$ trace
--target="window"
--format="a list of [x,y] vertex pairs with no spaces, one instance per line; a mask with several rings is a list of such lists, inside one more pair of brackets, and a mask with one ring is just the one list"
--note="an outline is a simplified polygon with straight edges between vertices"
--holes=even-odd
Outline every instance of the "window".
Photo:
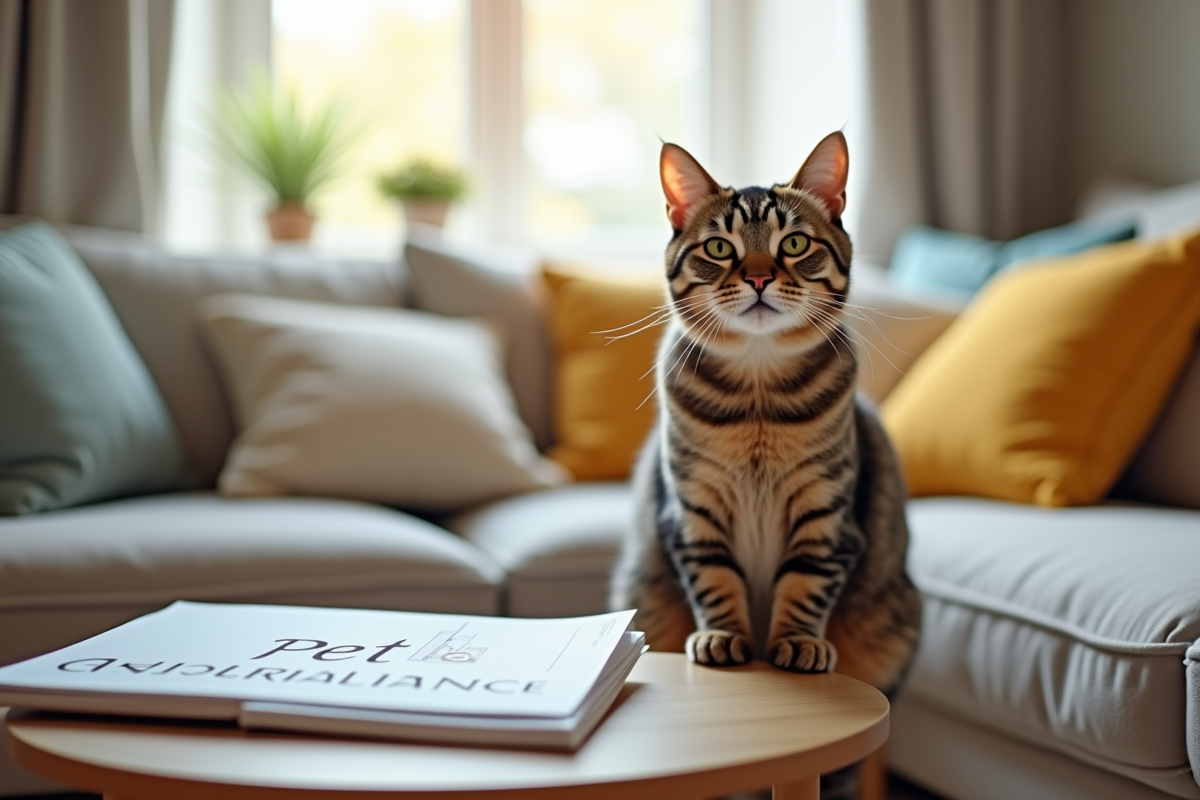
[[[495,236],[512,240],[594,245],[597,239],[629,241],[639,235],[660,244],[664,230],[656,167],[659,140],[688,141],[703,126],[700,15],[703,5],[695,0],[523,0],[519,42],[490,42],[495,49],[519,46],[518,86],[486,89],[508,93],[508,102],[525,110],[510,148],[478,148],[475,157],[520,158],[520,169],[492,171],[510,178],[504,202],[520,208],[499,226],[480,224]],[[322,196],[317,207],[323,238],[354,241],[385,236],[397,226],[396,210],[374,189],[377,176],[406,158],[419,155],[454,166],[470,161],[467,121],[471,103],[467,78],[467,3],[463,0],[378,0],[335,4],[325,0],[272,0],[274,78],[310,102],[338,93],[367,125],[345,179]],[[476,135],[500,137],[514,133],[491,127]],[[456,221],[469,226],[469,213]],[[475,208],[475,223],[486,209]]]
[[[237,85],[253,66],[264,63],[307,104],[334,93],[349,103],[363,129],[344,179],[318,199],[316,241],[343,250],[393,251],[402,233],[399,212],[375,189],[378,175],[417,154],[467,169],[474,182],[472,194],[451,217],[451,227],[469,235],[562,250],[660,253],[667,231],[656,168],[660,138],[686,146],[724,184],[768,183],[787,179],[822,135],[843,126],[857,153],[859,33],[858,4],[805,0],[246,0],[236,3],[177,0],[177,38],[167,121],[167,239],[178,245],[263,243],[262,202],[214,166],[203,146],[215,86]],[[852,184],[847,223],[852,230],[857,197]]]
[[661,243],[665,225],[657,169],[660,141],[695,142],[705,122],[701,105],[703,85],[702,3],[686,0],[525,0],[523,50],[524,123],[522,133],[525,162],[526,203],[524,218],[526,234],[537,240],[580,240],[605,227],[609,236],[647,231]]
[[274,0],[272,4],[274,77],[277,82],[297,93],[303,106],[335,95],[345,102],[358,133],[347,163],[347,174],[315,201],[324,231],[349,242],[389,238],[398,228],[398,210],[376,190],[377,177],[416,155],[458,167],[466,162],[466,0],[357,0],[343,3],[326,0]]

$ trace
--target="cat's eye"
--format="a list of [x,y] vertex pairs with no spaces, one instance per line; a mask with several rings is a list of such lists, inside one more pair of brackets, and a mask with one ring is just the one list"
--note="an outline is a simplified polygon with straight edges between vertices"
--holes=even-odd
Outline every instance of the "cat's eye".
[[728,240],[721,238],[713,238],[706,241],[704,245],[705,253],[712,258],[722,260],[731,258],[734,253],[734,247]]
[[780,248],[784,255],[789,256],[800,256],[809,248],[809,240],[807,236],[797,233],[793,233],[788,235],[781,243]]

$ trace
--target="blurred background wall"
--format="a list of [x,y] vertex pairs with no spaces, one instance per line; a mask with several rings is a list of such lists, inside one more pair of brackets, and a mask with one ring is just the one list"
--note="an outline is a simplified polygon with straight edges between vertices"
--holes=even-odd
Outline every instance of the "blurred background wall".
[[1186,0],[1070,0],[1066,33],[1069,81],[1073,89],[1068,101],[1070,125],[1068,130],[1072,193],[1076,193],[1099,174],[1116,173],[1164,185],[1200,179],[1200,46],[1196,46],[1200,28],[1200,4]]

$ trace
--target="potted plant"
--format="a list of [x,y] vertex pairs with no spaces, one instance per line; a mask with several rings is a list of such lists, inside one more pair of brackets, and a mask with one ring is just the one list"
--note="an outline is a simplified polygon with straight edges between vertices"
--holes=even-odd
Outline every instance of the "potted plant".
[[223,156],[267,191],[273,203],[267,219],[272,241],[306,241],[310,238],[314,219],[310,204],[313,195],[339,176],[341,163],[350,143],[343,106],[335,101],[324,102],[307,114],[301,114],[295,92],[275,90],[264,73],[255,76],[244,91],[222,93],[218,98],[218,118],[215,127],[216,139]]
[[415,158],[403,164],[396,171],[380,176],[379,189],[386,196],[399,199],[407,222],[422,223],[441,227],[444,223],[450,203],[465,194],[469,183],[462,171],[439,165],[426,158]]

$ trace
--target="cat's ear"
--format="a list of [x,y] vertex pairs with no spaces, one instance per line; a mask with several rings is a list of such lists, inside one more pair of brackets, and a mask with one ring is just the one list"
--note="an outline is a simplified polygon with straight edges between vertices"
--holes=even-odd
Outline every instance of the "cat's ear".
[[664,143],[660,157],[660,176],[667,203],[667,211],[672,227],[677,231],[682,230],[689,210],[698,202],[720,191],[719,186],[690,154],[677,145]]
[[840,219],[846,204],[845,192],[848,173],[848,150],[845,138],[841,132],[834,132],[823,139],[814,149],[791,182],[791,187],[809,192],[819,199],[834,220]]

